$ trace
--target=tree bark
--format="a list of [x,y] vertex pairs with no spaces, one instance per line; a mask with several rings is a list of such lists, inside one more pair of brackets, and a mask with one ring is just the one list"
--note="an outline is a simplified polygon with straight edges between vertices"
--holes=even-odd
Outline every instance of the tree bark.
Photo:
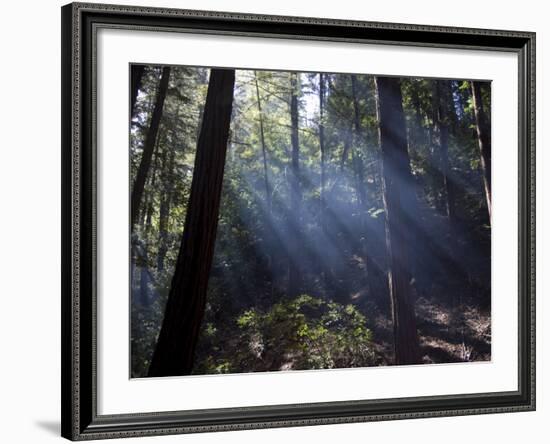
[[149,128],[144,145],[143,152],[141,160],[132,189],[131,200],[131,228],[135,225],[138,217],[145,184],[149,170],[162,115],[164,103],[168,87],[170,72],[170,67],[164,67],[162,71],[162,75],[157,92],[155,106],[153,111]]
[[[144,188],[154,189],[154,185],[158,164],[159,153],[160,147],[165,141],[165,137],[161,137],[162,134],[159,127],[159,132],[156,139],[151,162],[152,162],[152,173],[147,176]],[[154,197],[151,192],[145,194],[140,210],[138,214],[138,219],[135,223],[134,226],[137,224],[142,227],[146,227],[148,212],[150,207],[149,202]]]
[[455,206],[455,190],[450,167],[449,166],[449,157],[448,153],[449,143],[449,128],[451,119],[449,109],[450,94],[448,81],[444,80],[443,81],[435,80],[436,120],[436,125],[438,136],[440,166],[445,194],[445,211],[449,221],[450,226],[454,227],[456,215]]
[[149,296],[149,292],[150,272],[148,266],[148,258],[147,247],[145,244],[143,255],[140,259],[141,260],[140,281],[140,301],[143,306],[149,306],[150,300]]
[[414,122],[415,126],[410,133],[412,136],[412,140],[409,140],[409,155],[415,152],[418,152],[420,144],[421,139],[421,135],[424,129],[422,122],[422,115],[421,108],[420,97],[418,93],[418,81],[411,80],[411,100],[412,106],[414,110]]
[[[352,143],[351,137],[347,135],[345,135],[343,139],[343,144],[342,155],[340,161],[340,172],[342,173],[344,170],[345,164],[348,158],[348,154]],[[353,126],[350,126],[349,131],[350,129],[350,133],[353,129]]]
[[352,96],[353,108],[353,123],[354,137],[352,137],[353,142],[352,153],[352,163],[356,180],[356,188],[361,212],[366,208],[367,200],[366,191],[364,187],[364,167],[362,159],[358,154],[361,136],[360,112],[357,94],[357,79],[355,75],[351,75]]
[[135,105],[137,101],[137,96],[139,91],[141,87],[143,76],[145,69],[145,65],[132,65],[131,70],[131,90],[132,88],[131,97],[131,106],[130,111],[131,117],[135,112]]
[[[264,214],[266,221],[265,226],[271,226],[272,222],[272,199],[271,190],[268,173],[267,154],[264,127],[264,121],[262,105],[261,101],[259,84],[257,71],[254,71],[254,76],[256,93],[257,105],[259,117],[260,138],[262,153],[264,176],[264,181],[266,205],[266,211]],[[270,276],[270,293],[273,297],[274,286],[273,271],[273,258],[274,252],[268,251],[266,254],[268,272]],[[266,230],[265,239],[270,238],[268,233]]]
[[324,230],[325,196],[326,167],[325,165],[326,161],[324,116],[325,106],[325,79],[323,73],[319,73],[319,141],[321,160],[320,171],[321,169],[320,188],[320,225]]
[[260,95],[259,90],[258,78],[256,70],[254,71],[254,75],[256,91],[257,104],[259,116],[260,134],[260,139],[261,143],[263,160],[264,176],[264,184],[265,188],[266,200],[267,211],[270,216],[272,211],[271,196],[271,192],[268,175],[266,148],[263,117],[263,114]]
[[155,203],[153,193],[156,187],[156,181],[159,174],[158,170],[159,156],[165,157],[167,153],[163,152],[161,156],[158,151],[161,147],[157,147],[157,149],[154,154],[153,165],[151,177],[148,184],[149,189],[151,190],[149,198],[144,205],[145,212],[144,223],[144,239],[146,244],[148,243],[152,222],[152,217],[154,210]]
[[290,185],[290,230],[292,234],[293,241],[289,250],[289,273],[288,292],[291,297],[299,294],[301,290],[301,275],[300,264],[295,260],[299,257],[300,227],[301,195],[300,178],[299,153],[299,124],[298,95],[299,83],[298,74],[294,72],[290,74],[290,81],[291,97],[290,101],[291,133],[291,162]]
[[[152,191],[146,194],[139,217],[138,223],[141,227],[141,236],[136,236],[132,238],[132,249],[133,259],[140,270],[140,284],[139,291],[141,304],[144,306],[150,305],[149,288],[149,284],[153,281],[151,273],[149,269],[149,258],[148,254],[149,246],[149,235],[151,227],[153,208],[153,191],[155,188],[155,182],[157,177],[159,152],[162,138],[158,136],[155,144],[152,163],[153,163],[152,174],[148,177],[146,187]],[[138,268],[134,268],[134,271]]]
[[355,141],[352,155],[356,178],[356,185],[359,203],[360,227],[362,236],[359,242],[360,254],[363,260],[368,284],[368,291],[369,295],[373,294],[371,279],[374,266],[373,262],[369,254],[368,249],[366,244],[367,234],[365,215],[368,209],[368,201],[365,181],[364,178],[364,165],[362,160],[356,151],[359,151],[360,143],[363,134],[361,123],[357,81],[356,75],[351,75],[352,96],[354,115],[354,136]]
[[135,282],[134,276],[138,267],[140,271],[139,290],[135,295],[139,295],[139,302],[144,306],[150,305],[151,299],[149,296],[149,292],[147,285],[151,284],[152,286],[156,286],[156,283],[148,267],[147,246],[140,241],[132,243],[132,254],[134,255],[134,259],[132,262],[132,282]]
[[194,355],[199,336],[200,327],[204,316],[208,280],[213,258],[223,179],[224,168],[231,117],[235,76],[235,70],[227,69],[211,69],[210,77],[200,134],[198,139],[194,171],[183,234],[166,307],[164,319],[148,373],[149,376],[165,376],[186,375],[191,373],[194,365]]
[[174,172],[175,164],[175,157],[179,139],[176,131],[178,122],[180,118],[180,105],[178,105],[175,115],[175,120],[171,127],[170,138],[171,144],[168,155],[164,152],[162,164],[162,191],[159,210],[159,226],[158,243],[157,266],[157,271],[163,271],[165,267],[165,259],[168,248],[168,225],[174,190],[175,180]]
[[294,72],[290,74],[291,99],[290,103],[291,127],[291,148],[290,195],[290,229],[293,240],[289,249],[288,294],[292,297],[300,294],[302,282],[301,269],[298,259],[300,255],[300,239],[301,199],[302,201],[300,182],[299,149],[299,116],[298,103],[299,83],[298,74]]
[[151,177],[149,181],[149,187],[151,191],[149,194],[149,199],[145,199],[144,209],[143,213],[145,213],[144,218],[142,236],[142,240],[136,252],[141,252],[140,260],[142,264],[140,279],[140,286],[141,300],[143,305],[146,306],[150,304],[149,283],[152,281],[151,276],[151,272],[149,269],[149,241],[152,222],[152,217],[154,206],[154,200],[152,194],[152,190],[154,190],[157,176],[158,162],[159,153],[158,153],[160,141],[158,142],[154,153],[153,168]]
[[471,81],[471,85],[474,109],[479,148],[480,152],[481,167],[483,176],[486,200],[489,216],[490,220],[492,211],[491,206],[492,199],[491,190],[491,144],[490,125],[483,106],[482,97],[482,82]]
[[[159,245],[157,259],[157,271],[164,271],[164,261],[168,249],[167,242],[167,230],[174,184],[175,142],[168,156],[168,160],[164,159],[163,164],[163,193],[161,197],[161,201],[159,211]],[[172,140],[174,140],[175,133],[173,132]]]
[[428,161],[428,175],[430,186],[434,195],[434,207],[441,213],[446,213],[446,202],[445,183],[442,164],[441,135],[440,102],[439,85],[437,80],[430,81],[431,89],[431,118],[432,124],[430,130],[430,147]]
[[411,226],[417,222],[414,217],[416,204],[414,186],[407,147],[405,118],[403,113],[401,88],[399,78],[376,77],[377,106],[379,123],[379,139],[382,155],[382,178],[386,225],[386,241],[388,260],[388,277],[392,311],[395,357],[395,365],[421,363],[420,350],[416,324],[413,298],[411,292],[411,251],[413,235]]

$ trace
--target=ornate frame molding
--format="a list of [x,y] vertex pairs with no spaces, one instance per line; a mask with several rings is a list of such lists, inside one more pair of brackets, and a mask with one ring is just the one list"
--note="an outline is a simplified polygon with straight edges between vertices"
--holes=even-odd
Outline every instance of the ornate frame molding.
[[[535,33],[526,32],[310,18],[78,3],[73,3],[62,7],[62,436],[72,440],[80,440],[325,424],[524,411],[535,410]],[[201,32],[232,35],[437,47],[515,52],[518,56],[519,70],[519,232],[519,388],[516,392],[341,402],[115,415],[98,415],[95,366],[96,334],[95,264],[96,260],[95,107],[95,42],[97,27],[183,32]]]

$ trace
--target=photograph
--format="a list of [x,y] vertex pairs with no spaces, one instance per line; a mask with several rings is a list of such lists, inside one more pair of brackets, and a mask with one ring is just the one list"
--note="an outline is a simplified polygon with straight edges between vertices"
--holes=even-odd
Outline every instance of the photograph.
[[404,365],[426,365],[491,362],[491,187],[491,131],[492,91],[491,80],[393,76],[374,73],[337,73],[131,63],[129,67],[129,234],[130,378],[339,369]]

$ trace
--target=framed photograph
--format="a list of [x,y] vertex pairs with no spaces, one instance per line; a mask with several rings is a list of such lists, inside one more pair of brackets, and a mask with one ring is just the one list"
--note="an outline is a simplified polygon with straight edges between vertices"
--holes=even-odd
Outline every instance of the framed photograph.
[[62,7],[62,436],[77,440],[521,411],[535,409],[535,33],[521,32],[74,3]]

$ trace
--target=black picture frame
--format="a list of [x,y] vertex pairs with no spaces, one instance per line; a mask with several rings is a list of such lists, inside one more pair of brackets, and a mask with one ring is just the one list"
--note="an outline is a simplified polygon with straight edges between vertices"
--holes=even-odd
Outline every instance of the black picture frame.
[[[273,16],[79,3],[71,3],[62,8],[62,332],[62,436],[72,440],[94,439],[353,422],[524,411],[535,410],[535,33],[526,32],[351,21],[312,18]],[[518,391],[356,401],[348,401],[285,405],[112,415],[97,415],[97,386],[95,366],[96,338],[96,230],[95,95],[95,40],[97,27],[191,32],[362,43],[368,43],[513,52],[517,54],[519,69],[519,136],[518,145],[519,171],[519,258]]]

